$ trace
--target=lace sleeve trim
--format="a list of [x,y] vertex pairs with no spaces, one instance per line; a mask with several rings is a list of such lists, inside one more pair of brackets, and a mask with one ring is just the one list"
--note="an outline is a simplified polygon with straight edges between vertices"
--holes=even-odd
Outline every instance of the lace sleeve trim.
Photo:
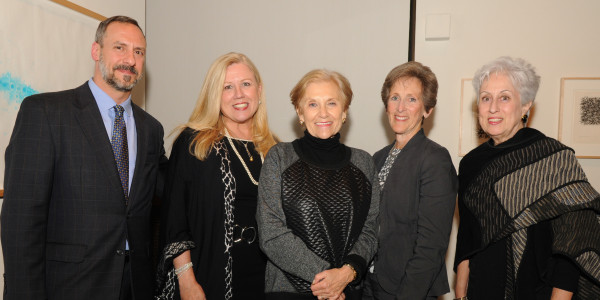
[[194,248],[195,244],[191,241],[184,241],[182,242],[177,242],[169,244],[164,248],[161,258],[157,268],[157,288],[158,290],[156,298],[158,300],[171,300],[174,296],[174,292],[177,287],[174,267],[172,263],[173,258],[188,250]]

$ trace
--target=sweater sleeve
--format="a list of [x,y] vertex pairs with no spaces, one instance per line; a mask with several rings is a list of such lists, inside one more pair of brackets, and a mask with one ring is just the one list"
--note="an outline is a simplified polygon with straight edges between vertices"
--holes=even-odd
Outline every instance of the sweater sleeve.
[[366,221],[356,242],[349,254],[344,260],[345,263],[351,264],[357,273],[356,279],[352,283],[360,282],[367,269],[367,263],[371,261],[377,249],[377,218],[379,214],[380,192],[380,187],[377,180],[378,176],[372,157],[365,152],[364,155],[364,164],[363,171],[370,182],[372,187],[371,194],[371,198],[369,210]]
[[262,166],[258,191],[257,223],[258,223],[260,247],[272,263],[282,270],[299,277],[307,281],[312,282],[316,274],[330,267],[329,263],[312,252],[300,238],[293,234],[291,229],[287,227],[285,214],[282,207],[281,188],[281,179],[284,170],[282,164],[284,153],[282,144],[278,144],[269,151]]

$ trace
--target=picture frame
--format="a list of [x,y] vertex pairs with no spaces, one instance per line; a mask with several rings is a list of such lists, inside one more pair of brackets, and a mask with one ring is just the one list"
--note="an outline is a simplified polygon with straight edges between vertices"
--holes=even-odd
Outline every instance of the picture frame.
[[577,158],[594,159],[600,158],[600,77],[566,77],[561,78],[560,99],[559,117],[558,140],[568,146],[574,149]]
[[100,14],[73,2],[65,0],[49,0],[51,1],[66,7],[100,21],[105,21],[106,17]]
[[460,112],[459,148],[458,155],[462,157],[488,139],[486,136],[482,136],[479,132],[481,131],[479,125],[477,117],[477,109],[476,96],[472,84],[472,78],[463,78],[461,81]]

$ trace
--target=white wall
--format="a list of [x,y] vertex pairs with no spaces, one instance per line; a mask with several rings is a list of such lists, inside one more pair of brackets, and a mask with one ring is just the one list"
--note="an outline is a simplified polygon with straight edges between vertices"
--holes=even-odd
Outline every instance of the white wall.
[[[341,72],[350,80],[355,96],[350,108],[348,120],[342,132],[342,138],[349,145],[373,152],[391,141],[385,132],[382,118],[383,108],[379,95],[383,79],[392,67],[407,61],[408,43],[409,0],[388,0],[369,3],[360,0],[336,1],[280,1],[259,0],[255,1],[195,1],[181,7],[164,1],[147,2],[148,71],[147,110],[161,121],[167,133],[187,120],[198,96],[206,72],[213,61],[219,56],[231,51],[243,52],[254,62],[263,77],[271,128],[284,141],[291,141],[301,134],[294,109],[289,100],[289,92],[299,79],[309,70],[323,67]],[[174,135],[165,140],[165,145],[170,149]]]
[[[429,137],[448,148],[457,166],[459,161],[458,149],[460,95],[461,78],[470,78],[479,67],[499,56],[506,55],[525,58],[535,66],[542,79],[530,125],[551,137],[557,138],[560,95],[560,77],[600,77],[600,19],[596,16],[600,9],[600,2],[583,0],[567,1],[552,0],[548,1],[537,0],[523,1],[515,0],[493,1],[480,1],[458,0],[450,1],[431,0],[417,2],[417,10],[415,59],[431,67],[436,74],[440,84],[438,103]],[[447,13],[451,15],[450,38],[445,41],[425,41],[425,25],[428,14]],[[600,190],[600,159],[580,159],[580,162],[593,186]],[[455,239],[454,234],[447,258],[449,271],[453,263]],[[454,272],[450,271],[451,279],[453,285],[454,279]],[[448,293],[443,299],[453,299]]]
[[130,0],[126,1],[110,0],[106,1],[88,0],[68,0],[71,2],[108,18],[115,15],[124,15],[132,18],[136,20],[143,30],[145,27],[145,0]]

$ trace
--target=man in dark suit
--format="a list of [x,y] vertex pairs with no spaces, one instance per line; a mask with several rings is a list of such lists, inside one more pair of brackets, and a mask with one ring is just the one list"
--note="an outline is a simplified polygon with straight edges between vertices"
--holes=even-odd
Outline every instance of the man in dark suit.
[[92,48],[92,57],[95,62],[95,71],[92,79],[75,89],[31,96],[22,102],[10,143],[6,150],[5,197],[1,215],[1,235],[5,267],[5,300],[21,299],[152,299],[154,278],[150,254],[151,244],[150,215],[153,195],[161,188],[159,170],[164,164],[163,129],[158,121],[131,102],[131,90],[142,76],[145,58],[146,42],[142,30],[134,19],[118,16],[107,19],[99,25]]

